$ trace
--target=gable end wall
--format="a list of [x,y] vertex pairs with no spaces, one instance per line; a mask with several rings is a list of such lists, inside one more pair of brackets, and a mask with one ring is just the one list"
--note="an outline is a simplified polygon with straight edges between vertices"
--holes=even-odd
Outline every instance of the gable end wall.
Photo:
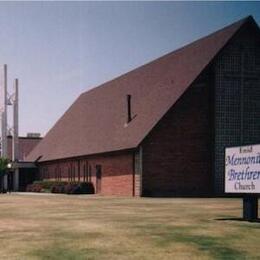
[[167,113],[142,143],[143,154],[142,193],[145,196],[188,196],[209,195],[212,191],[211,161],[212,155],[210,115],[211,111],[210,106],[210,74],[206,70],[190,87],[177,102]]

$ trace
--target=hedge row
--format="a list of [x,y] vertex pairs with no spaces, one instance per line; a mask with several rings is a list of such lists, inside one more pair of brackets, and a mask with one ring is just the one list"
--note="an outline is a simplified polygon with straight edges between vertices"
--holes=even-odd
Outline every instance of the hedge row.
[[42,189],[47,190],[51,190],[52,187],[56,185],[65,185],[69,184],[69,182],[63,181],[50,181],[45,180],[41,181],[35,181],[32,183],[36,185],[37,184],[41,185]]
[[35,181],[33,184],[27,185],[26,191],[29,192],[40,192],[49,191],[52,193],[77,194],[94,194],[95,192],[93,183],[89,182],[78,183],[74,183],[51,181]]

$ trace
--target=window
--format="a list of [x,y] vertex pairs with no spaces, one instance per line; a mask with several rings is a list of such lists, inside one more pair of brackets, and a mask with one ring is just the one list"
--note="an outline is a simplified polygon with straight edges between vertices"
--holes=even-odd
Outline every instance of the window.
[[88,181],[91,182],[91,177],[92,173],[91,172],[91,165],[89,165],[88,170]]
[[83,180],[85,183],[86,179],[86,163],[84,163],[83,168]]
[[55,173],[54,174],[56,175],[54,176],[56,181],[58,180],[58,167],[55,168]]
[[76,175],[75,166],[74,164],[72,170],[73,176],[73,180],[75,183]]
[[60,166],[59,168],[59,175],[58,178],[60,182],[62,178],[62,170]]
[[68,168],[68,181],[71,181],[72,180],[71,176],[72,178],[71,173],[71,165],[69,165]]
[[81,169],[80,164],[80,160],[78,160],[77,163],[77,172],[78,178],[78,182],[80,182],[81,177],[80,174],[81,170],[80,167]]

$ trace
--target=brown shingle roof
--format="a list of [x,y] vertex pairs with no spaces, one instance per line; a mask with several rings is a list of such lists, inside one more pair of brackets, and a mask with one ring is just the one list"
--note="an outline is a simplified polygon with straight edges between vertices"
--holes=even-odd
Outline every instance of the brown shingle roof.
[[[168,110],[178,99],[216,55],[240,28],[245,23],[253,18],[246,18],[235,23],[225,28],[173,52],[89,91],[82,94],[57,122],[44,138],[29,155],[26,160],[33,161],[42,155],[41,161],[47,161],[57,159],[115,151],[125,149],[129,149],[137,147],[145,137]],[[126,97],[127,93],[132,95],[132,114],[137,116],[125,127],[127,112]]]

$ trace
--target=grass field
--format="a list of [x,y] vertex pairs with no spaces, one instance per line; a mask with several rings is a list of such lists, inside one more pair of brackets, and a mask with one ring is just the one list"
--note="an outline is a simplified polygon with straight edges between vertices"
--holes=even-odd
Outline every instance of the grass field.
[[149,259],[260,259],[260,223],[251,223],[233,220],[232,219],[241,217],[241,199],[168,199],[97,197],[87,195],[83,196],[53,195],[12,195],[0,195],[0,259]]

